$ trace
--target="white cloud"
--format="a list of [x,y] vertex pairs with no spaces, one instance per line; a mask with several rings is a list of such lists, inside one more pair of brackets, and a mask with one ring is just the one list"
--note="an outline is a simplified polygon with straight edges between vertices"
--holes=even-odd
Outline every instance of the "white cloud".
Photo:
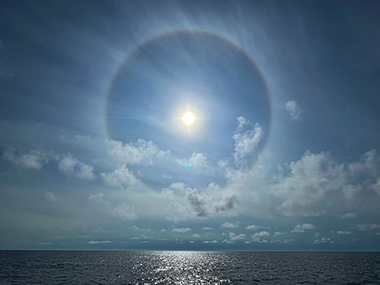
[[258,123],[254,125],[253,129],[247,127],[251,127],[251,123],[243,117],[239,117],[238,120],[239,124],[237,129],[237,133],[232,137],[235,141],[235,149],[234,156],[236,163],[243,159],[249,157],[253,155],[260,141],[262,140],[264,133],[262,129]]
[[312,243],[315,244],[321,244],[330,243],[334,243],[334,242],[331,238],[327,238],[323,237],[323,238],[319,240],[316,240]]
[[287,233],[285,232],[275,232],[276,237],[277,236],[280,235],[284,235]]
[[245,234],[241,234],[237,235],[235,233],[231,232],[229,234],[229,239],[231,242],[240,241],[238,240],[243,240],[245,238]]
[[315,226],[311,224],[305,223],[301,225],[298,225],[290,232],[303,233],[306,231],[304,230],[311,230],[315,229]]
[[87,165],[75,158],[71,155],[70,154],[65,157],[59,161],[58,166],[59,171],[63,173],[68,177],[73,176],[79,179],[86,180],[93,180],[95,179],[95,175],[93,172],[94,168],[91,166]]
[[265,229],[269,229],[272,227],[259,226],[253,225],[250,225],[246,226],[247,231],[248,230],[252,230]]
[[136,143],[123,144],[122,142],[113,140],[108,140],[107,142],[110,149],[110,154],[118,163],[122,164],[133,165],[133,164],[142,165],[153,164],[154,160],[159,159],[163,159],[171,154],[169,151],[163,151],[158,148],[153,142],[149,141],[148,142],[140,138]]
[[256,233],[252,235],[252,238],[258,238],[268,236],[270,236],[270,233],[267,231],[262,231],[257,233]]
[[43,166],[45,164],[48,162],[48,158],[46,154],[38,150],[33,150],[28,153],[30,154],[17,154],[15,148],[12,147],[7,149],[4,153],[2,157],[3,159],[11,162],[20,167],[28,169],[33,169],[40,170]]
[[138,217],[136,213],[134,211],[134,206],[127,205],[125,202],[122,202],[118,204],[112,210],[112,215],[117,218],[126,221],[131,221],[137,219],[138,219]]
[[169,215],[167,218],[171,220],[184,220],[194,218],[200,218],[216,216],[226,216],[237,215],[239,201],[237,197],[234,193],[221,191],[219,186],[215,184],[210,185],[204,192],[200,193],[194,188],[186,188],[183,194],[183,185],[177,184],[179,187],[176,191],[172,186],[163,190],[161,193],[167,197],[172,199],[173,201],[168,210]]
[[247,228],[245,229],[252,230],[256,230],[259,228],[255,225],[249,225],[245,227]]
[[180,233],[184,233],[192,230],[190,229],[192,228],[188,228],[189,227],[185,228],[176,228],[172,229],[172,232]]
[[207,244],[211,243],[215,243],[213,244],[220,243],[216,240],[211,240],[213,241],[203,241],[203,243]]
[[90,241],[86,243],[88,244],[105,244],[110,243],[112,242],[107,240],[105,241]]
[[206,230],[214,230],[214,228],[208,227],[204,227],[201,229]]
[[204,154],[200,153],[196,153],[194,152],[189,160],[189,163],[195,168],[200,168],[206,166],[207,166],[206,157]]
[[192,237],[195,238],[200,238],[200,235],[198,234],[193,234]]
[[240,222],[238,222],[234,224],[229,222],[225,222],[219,227],[224,228],[237,228],[239,223]]
[[287,215],[293,215],[297,214],[310,215],[313,211],[317,212],[321,211],[320,207],[323,206],[323,200],[327,197],[330,192],[338,191],[344,184],[344,179],[343,172],[344,166],[336,164],[328,153],[311,154],[308,150],[301,159],[295,162],[289,163],[290,174],[284,177],[282,181],[273,187],[274,195],[283,200],[279,208]]
[[180,182],[175,182],[170,185],[169,188],[165,188],[161,191],[163,195],[169,196],[172,195],[184,195],[187,187],[186,186],[184,183]]
[[101,176],[103,180],[106,185],[116,187],[120,186],[124,186],[128,187],[136,183],[137,179],[133,172],[128,169],[124,163],[120,168],[110,173],[102,173]]
[[353,213],[347,213],[345,214],[340,216],[340,218],[345,219],[352,219],[357,217],[357,214]]
[[302,110],[298,105],[296,101],[289,101],[285,103],[285,108],[288,112],[290,116],[293,120],[300,120],[301,118]]
[[349,235],[352,233],[349,231],[338,231],[337,234],[340,235]]
[[[354,198],[358,198],[361,192],[376,193],[376,186],[380,177],[380,158],[373,149],[363,155],[360,160],[353,163],[345,164],[344,163],[338,164],[329,153],[325,153],[313,154],[308,150],[300,160],[291,163],[282,168],[282,173],[279,177],[279,182],[273,186],[272,190],[274,195],[279,198],[280,203],[277,209],[287,215],[297,215],[301,214],[306,216],[323,214],[326,211],[335,211],[345,209],[348,205],[353,204]],[[368,207],[368,204],[373,203],[373,199],[365,201],[363,196],[356,202],[356,206]],[[354,217],[352,213],[343,217],[345,218]],[[287,173],[284,169],[288,169]]]
[[191,169],[197,173],[204,173],[208,171],[208,167],[207,158],[205,154],[201,153],[193,152],[191,157],[188,159],[176,159],[176,161],[181,167]]

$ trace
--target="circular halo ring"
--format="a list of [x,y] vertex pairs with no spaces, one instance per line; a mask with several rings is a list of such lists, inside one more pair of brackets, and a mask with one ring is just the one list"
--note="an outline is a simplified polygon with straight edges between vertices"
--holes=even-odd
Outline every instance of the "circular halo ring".
[[[256,69],[264,85],[267,98],[268,102],[269,112],[268,116],[269,118],[268,128],[267,132],[268,134],[265,138],[264,144],[260,153],[262,153],[265,149],[269,140],[270,132],[272,125],[272,121],[273,117],[272,112],[272,105],[271,98],[268,86],[264,76],[263,76],[262,72],[253,59],[246,51],[233,41],[225,37],[220,35],[213,32],[203,30],[193,29],[178,29],[159,34],[155,36],[149,38],[132,47],[128,53],[111,78],[106,97],[104,109],[105,128],[106,134],[107,139],[111,139],[108,127],[107,118],[107,112],[109,99],[111,94],[111,90],[115,79],[119,73],[129,62],[129,61],[140,48],[152,42],[168,36],[174,36],[178,34],[185,33],[196,35],[205,35],[218,38],[222,41],[227,43],[238,51],[246,57],[249,61]],[[251,165],[250,170],[252,170],[260,158],[260,156],[258,153],[258,158],[256,162]]]

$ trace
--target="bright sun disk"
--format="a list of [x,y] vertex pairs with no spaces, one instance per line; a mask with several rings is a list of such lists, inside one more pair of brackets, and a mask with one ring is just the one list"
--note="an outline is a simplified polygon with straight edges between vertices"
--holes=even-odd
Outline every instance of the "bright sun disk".
[[186,112],[182,117],[182,120],[185,124],[190,125],[194,122],[195,118],[195,116],[190,111]]

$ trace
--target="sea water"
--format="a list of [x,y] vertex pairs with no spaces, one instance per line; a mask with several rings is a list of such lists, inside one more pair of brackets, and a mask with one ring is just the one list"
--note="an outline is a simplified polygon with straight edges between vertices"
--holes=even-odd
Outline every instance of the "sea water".
[[286,252],[219,252],[163,251],[0,251],[0,284],[380,284],[380,253]]

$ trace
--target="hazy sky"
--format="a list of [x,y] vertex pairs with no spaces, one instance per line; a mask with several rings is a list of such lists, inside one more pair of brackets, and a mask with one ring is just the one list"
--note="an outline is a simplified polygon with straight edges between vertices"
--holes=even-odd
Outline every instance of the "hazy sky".
[[[376,1],[36,1],[1,1],[0,9],[0,249],[155,249],[234,250],[380,250],[380,52],[380,3]],[[180,119],[187,110],[194,114],[195,122],[188,126]]]

